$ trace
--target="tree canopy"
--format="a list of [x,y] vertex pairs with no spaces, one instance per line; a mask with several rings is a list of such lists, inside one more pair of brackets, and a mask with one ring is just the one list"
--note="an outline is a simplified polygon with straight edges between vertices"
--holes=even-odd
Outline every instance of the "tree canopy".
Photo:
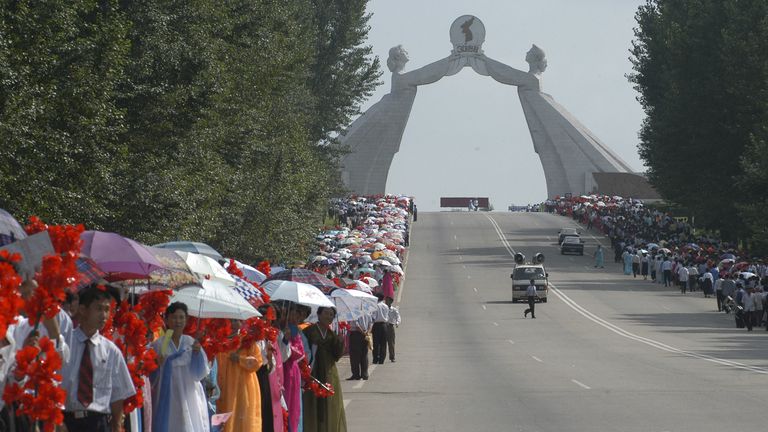
[[697,223],[720,231],[728,239],[749,238],[757,233],[749,208],[759,205],[765,215],[765,177],[754,176],[760,162],[764,172],[768,166],[755,155],[765,151],[765,129],[768,124],[768,2],[764,0],[648,0],[636,13],[637,24],[631,55],[634,72],[628,77],[639,93],[639,100],[647,115],[640,132],[640,156],[646,165],[649,179],[665,199],[688,208],[696,217]]
[[366,41],[369,15],[365,13],[366,0],[165,0],[37,1],[4,1],[0,7],[0,143],[0,206],[20,217],[34,214],[55,223],[84,223],[90,229],[113,231],[149,244],[186,239],[207,242],[225,254],[251,261],[262,257],[280,260],[303,257],[324,215],[329,197],[340,190],[337,159],[341,151],[333,137],[346,127],[362,101],[373,92],[382,72]]

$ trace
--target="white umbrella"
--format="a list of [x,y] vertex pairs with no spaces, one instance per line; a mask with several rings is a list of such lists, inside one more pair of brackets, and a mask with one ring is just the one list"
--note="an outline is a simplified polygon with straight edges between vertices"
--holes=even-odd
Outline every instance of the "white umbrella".
[[372,294],[372,290],[370,286],[366,283],[360,280],[356,280],[351,286],[354,285],[353,289],[369,294]]
[[266,281],[262,286],[270,296],[272,301],[279,300],[285,300],[311,307],[334,307],[335,305],[315,286],[299,282],[279,280]]
[[391,271],[392,271],[399,274],[404,274],[404,273],[400,265],[394,265],[396,266],[392,266]]
[[388,261],[386,260],[381,259],[383,260],[377,260],[376,259],[375,264],[378,264],[384,267],[389,267],[393,265]]
[[181,251],[176,251],[177,254],[182,257],[189,268],[192,272],[200,275],[202,280],[218,280],[225,284],[228,283],[233,286],[235,282],[234,278],[214,259],[204,255]]
[[363,316],[373,314],[378,308],[377,304],[378,300],[376,297],[354,289],[337,289],[332,292],[330,296],[336,307],[338,321],[347,322],[354,321]]
[[190,315],[200,318],[219,318],[244,320],[262,315],[256,309],[230,287],[218,281],[212,280],[203,280],[202,286],[192,285],[183,288],[173,294],[170,302],[181,302],[187,305]]
[[378,281],[375,278],[371,277],[363,277],[362,280],[364,282],[372,288],[378,287],[379,285]]

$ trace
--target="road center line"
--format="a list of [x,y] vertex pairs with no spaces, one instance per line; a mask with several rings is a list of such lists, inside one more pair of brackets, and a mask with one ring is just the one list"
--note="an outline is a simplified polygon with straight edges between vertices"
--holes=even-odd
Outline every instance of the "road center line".
[[535,356],[531,355],[532,358],[538,362],[543,363],[543,362],[544,361],[539,358]]
[[574,379],[571,380],[571,381],[581,387],[587,390],[591,389],[591,387],[587,386],[587,385],[580,382]]

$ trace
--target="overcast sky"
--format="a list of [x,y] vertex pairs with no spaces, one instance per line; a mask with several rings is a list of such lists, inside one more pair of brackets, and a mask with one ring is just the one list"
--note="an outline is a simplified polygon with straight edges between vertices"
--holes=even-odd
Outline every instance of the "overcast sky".
[[[452,48],[448,35],[451,22],[465,14],[477,16],[486,26],[486,38],[483,48],[486,55],[521,70],[529,70],[524,55],[534,42],[547,54],[548,68],[542,77],[544,92],[548,93],[637,171],[644,169],[637,153],[638,133],[644,115],[626,75],[632,71],[629,56],[637,7],[645,0],[477,0],[460,2],[455,0],[372,0],[368,7],[372,15],[369,42],[384,67],[383,83],[363,107],[367,109],[390,90],[391,73],[385,68],[389,48],[402,43],[411,57],[405,71],[412,70],[447,56]],[[421,211],[438,210],[440,196],[488,196],[497,211],[513,204],[522,205],[547,199],[542,165],[534,150],[515,87],[505,86],[466,68],[458,74],[419,88],[399,153],[395,154],[387,184],[387,192],[414,195]]]

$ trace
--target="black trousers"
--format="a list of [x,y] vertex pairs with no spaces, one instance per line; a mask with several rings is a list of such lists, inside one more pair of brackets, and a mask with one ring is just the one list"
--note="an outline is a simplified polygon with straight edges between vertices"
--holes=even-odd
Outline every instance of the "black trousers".
[[524,311],[525,316],[529,313],[531,314],[532,318],[535,318],[535,311],[536,297],[534,296],[528,296],[528,302],[529,308]]
[[387,346],[385,322],[375,322],[372,330],[373,346],[373,363],[383,363],[386,356]]
[[109,416],[105,414],[93,414],[79,419],[75,418],[72,414],[65,412],[64,417],[64,422],[69,432],[77,431],[100,432],[110,432],[109,421]]
[[387,344],[389,353],[389,357],[392,362],[395,358],[395,325],[388,323],[386,325],[387,334],[386,332],[387,340]]
[[716,290],[716,295],[718,311],[722,311],[725,300],[725,295],[724,295],[722,290]]
[[365,338],[365,334],[359,331],[349,331],[349,353],[352,378],[359,378],[368,377],[368,349],[367,342]]
[[269,374],[270,372],[268,367],[265,363],[257,372],[257,376],[260,388],[261,404],[262,430],[269,431],[274,429],[274,422],[271,398],[271,388],[269,380]]

